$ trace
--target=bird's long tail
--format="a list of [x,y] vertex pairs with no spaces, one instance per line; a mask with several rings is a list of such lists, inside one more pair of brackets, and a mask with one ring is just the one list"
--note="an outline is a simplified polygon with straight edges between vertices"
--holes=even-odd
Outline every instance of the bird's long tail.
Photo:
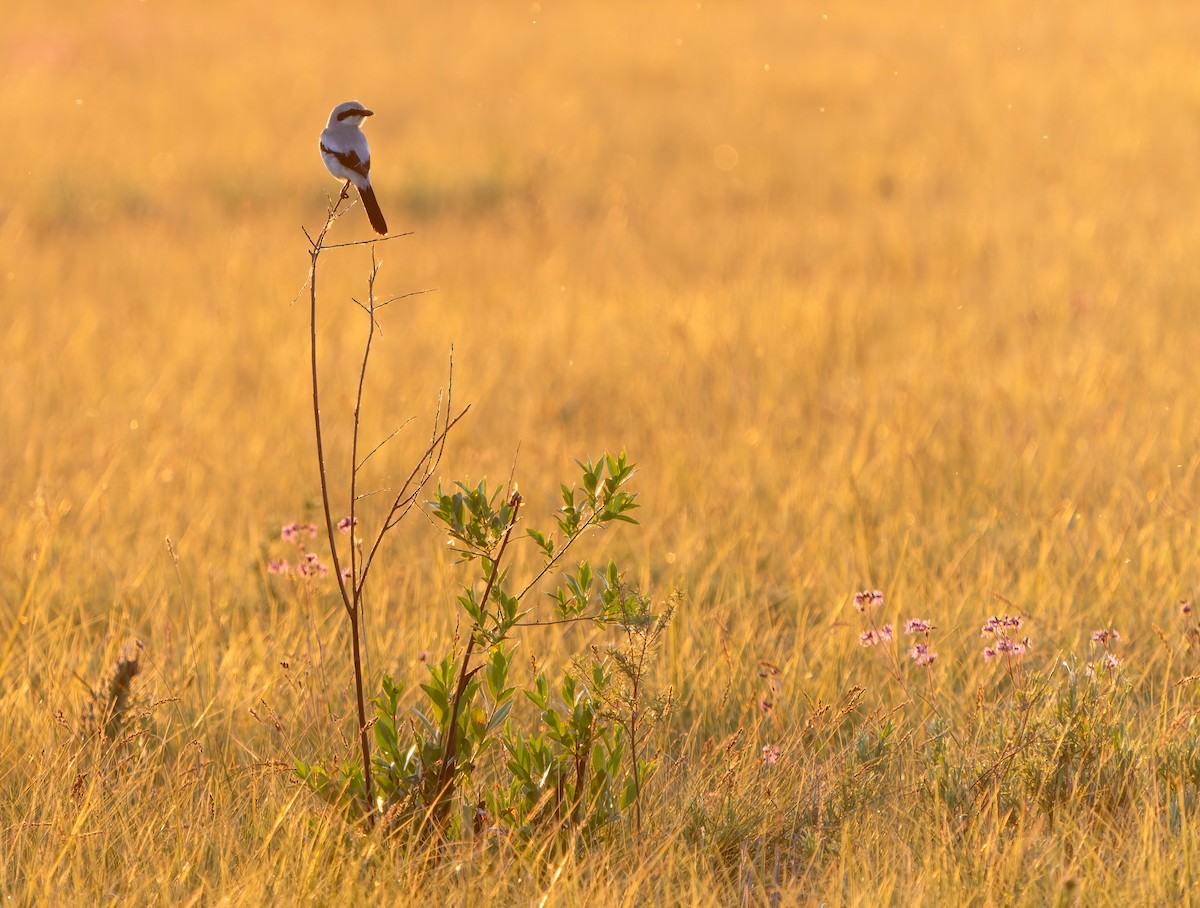
[[360,196],[372,227],[380,235],[386,235],[389,231],[372,187],[368,185],[359,187]]

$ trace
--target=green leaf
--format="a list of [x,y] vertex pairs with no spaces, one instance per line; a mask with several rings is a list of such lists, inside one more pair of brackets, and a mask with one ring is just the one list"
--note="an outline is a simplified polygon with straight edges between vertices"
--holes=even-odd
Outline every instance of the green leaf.
[[501,726],[505,721],[515,701],[510,700],[496,708],[488,722],[486,732],[490,733]]
[[449,714],[449,701],[446,693],[438,684],[434,683],[430,684],[423,683],[419,686],[426,694],[430,702],[434,707],[438,716],[439,721]]
[[591,761],[593,773],[596,775],[607,774],[607,768],[604,750],[601,742],[597,741],[593,745],[591,752]]
[[485,671],[488,689],[494,700],[499,700],[505,685],[510,665],[510,657],[502,646],[494,646],[490,652]]
[[632,775],[626,781],[621,795],[618,801],[618,806],[621,811],[624,811],[637,800],[638,791]]
[[541,550],[547,558],[553,557],[555,549],[555,545],[553,539],[548,537],[543,533],[529,527],[526,532],[529,537],[533,539],[535,543]]
[[421,721],[426,730],[427,734],[432,738],[436,738],[440,733],[440,716],[437,724],[418,708],[413,708],[413,712]]

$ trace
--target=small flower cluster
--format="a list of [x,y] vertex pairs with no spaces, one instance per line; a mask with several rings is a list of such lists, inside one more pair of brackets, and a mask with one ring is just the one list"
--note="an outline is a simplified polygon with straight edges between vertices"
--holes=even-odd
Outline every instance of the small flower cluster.
[[358,522],[357,518],[347,516],[338,521],[337,528],[341,534],[348,534],[351,530]]
[[929,650],[928,645],[924,643],[915,643],[911,648],[909,652],[910,656],[918,666],[925,667],[931,667],[937,658],[938,654]]
[[1193,603],[1187,599],[1179,601],[1179,610],[1184,626],[1183,633],[1189,647],[1193,648],[1200,644],[1200,623],[1193,611]]
[[761,752],[763,763],[768,766],[772,766],[776,764],[780,757],[780,750],[778,745],[764,745]]
[[304,538],[315,539],[318,533],[317,525],[312,523],[302,524],[296,522],[292,522],[282,527],[281,534],[281,539],[286,542],[293,543],[299,545]]
[[305,552],[297,565],[297,569],[300,575],[307,577],[318,576],[323,577],[328,574],[328,569],[320,560],[317,554],[312,552]]
[[894,627],[890,624],[886,624],[881,627],[876,625],[876,620],[872,613],[883,606],[884,600],[884,594],[880,589],[859,591],[854,594],[854,607],[867,618],[871,626],[859,634],[859,645],[866,647],[872,647],[894,640]]
[[933,665],[939,655],[929,649],[929,635],[931,631],[937,629],[928,619],[912,618],[905,623],[905,634],[910,635],[921,635],[924,639],[913,644],[909,651],[910,658],[920,667],[929,667]]
[[[1106,652],[1098,664],[1110,673],[1115,671],[1121,667],[1121,659],[1114,654]],[[1085,670],[1085,674],[1089,677],[1095,676],[1095,663],[1088,663]]]
[[867,612],[868,610],[878,608],[882,606],[884,602],[884,593],[880,590],[876,589],[871,591],[865,590],[855,593],[854,598],[854,604],[856,609],[861,612]]
[[[1121,661],[1111,649],[1121,638],[1117,630],[1112,628],[1103,628],[1093,632],[1090,639],[1092,644],[1097,644],[1103,647],[1103,654],[1098,664],[1111,673],[1120,667]],[[1095,670],[1095,663],[1089,663],[1086,670],[1087,675],[1092,676]]]
[[[854,596],[854,606],[865,618],[869,626],[859,634],[859,644],[864,647],[873,647],[894,641],[896,631],[892,624],[878,625],[874,612],[884,605],[884,594],[880,589],[858,591]],[[929,668],[937,660],[938,654],[929,649],[929,633],[937,628],[927,619],[919,618],[910,618],[904,625],[904,634],[924,638],[914,643],[909,651],[909,656],[918,666]]]
[[1019,616],[1002,615],[990,617],[981,629],[981,637],[991,638],[992,643],[984,648],[983,655],[986,662],[1003,655],[1006,661],[1023,656],[1031,646],[1030,638],[1026,636],[1018,640],[1015,635],[1023,626],[1023,619]]
[[889,642],[893,639],[894,633],[892,624],[886,624],[882,627],[877,629],[873,628],[868,629],[860,634],[859,642],[862,646],[867,647],[879,645],[880,643]]
[[988,619],[981,630],[981,636],[991,635],[996,636],[1002,635],[1010,636],[1010,631],[1019,630],[1023,625],[1023,619],[1019,616],[1010,616],[1006,614],[1002,616],[994,616]]
[[[273,575],[299,577],[309,580],[327,576],[330,570],[321,560],[318,554],[309,550],[308,542],[317,538],[319,530],[316,524],[293,522],[282,526],[279,539],[296,547],[296,560],[294,565],[287,559],[273,559],[267,562],[267,572]],[[348,531],[351,525],[350,518],[346,517],[338,525],[340,529],[344,523]]]

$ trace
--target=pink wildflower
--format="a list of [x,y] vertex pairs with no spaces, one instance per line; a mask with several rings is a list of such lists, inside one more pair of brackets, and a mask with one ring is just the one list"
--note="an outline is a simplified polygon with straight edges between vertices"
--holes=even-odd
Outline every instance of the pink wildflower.
[[981,630],[981,636],[1007,634],[1009,630],[1019,630],[1023,623],[1023,619],[1019,616],[1002,615],[989,618]]
[[356,525],[358,521],[357,518],[352,518],[349,516],[345,516],[337,523],[337,529],[343,534],[349,533],[352,527]]
[[910,656],[918,666],[925,667],[931,666],[937,658],[937,653],[931,652],[926,644],[922,643],[915,643],[909,652]]
[[762,749],[762,760],[767,765],[774,765],[778,762],[780,755],[780,748],[776,745],[765,745]]
[[929,620],[913,618],[907,621],[905,627],[905,633],[909,635],[922,634],[927,634],[931,631],[937,628],[931,624]]
[[1025,654],[1030,645],[1028,636],[1021,641],[1016,641],[1006,636],[997,640],[995,648],[996,652],[1019,657]]
[[872,591],[864,590],[856,593],[855,592],[854,601],[855,608],[860,611],[865,611],[869,608],[877,608],[883,605],[884,597],[882,590],[874,590]]
[[1020,640],[1014,639],[1012,633],[1022,627],[1023,619],[1019,616],[1002,615],[989,618],[981,628],[981,636],[992,638],[993,642],[985,647],[983,653],[985,661],[989,661],[1003,654],[1007,660],[1023,656],[1031,646],[1030,638],[1026,636]]
[[892,641],[894,632],[892,625],[888,624],[879,629],[868,629],[860,634],[860,645],[865,646],[875,646],[881,643]]
[[1114,629],[1101,629],[1094,632],[1091,636],[1091,642],[1101,644],[1107,647],[1110,642],[1117,642],[1121,639],[1119,633]]
[[328,569],[325,565],[321,563],[319,557],[314,553],[309,552],[304,554],[304,558],[298,566],[300,574],[306,577],[316,575],[325,577],[328,573]]
[[285,560],[270,560],[267,566],[268,573],[276,575],[283,575],[290,572],[290,564]]

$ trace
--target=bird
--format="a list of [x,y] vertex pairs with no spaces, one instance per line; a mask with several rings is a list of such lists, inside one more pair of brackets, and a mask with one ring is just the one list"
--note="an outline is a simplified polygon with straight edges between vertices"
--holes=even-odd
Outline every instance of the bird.
[[324,164],[331,174],[340,180],[349,180],[357,189],[371,225],[377,234],[386,236],[388,229],[369,177],[371,161],[367,139],[361,128],[362,121],[375,113],[356,101],[346,101],[333,108],[326,127],[320,135],[320,150]]

